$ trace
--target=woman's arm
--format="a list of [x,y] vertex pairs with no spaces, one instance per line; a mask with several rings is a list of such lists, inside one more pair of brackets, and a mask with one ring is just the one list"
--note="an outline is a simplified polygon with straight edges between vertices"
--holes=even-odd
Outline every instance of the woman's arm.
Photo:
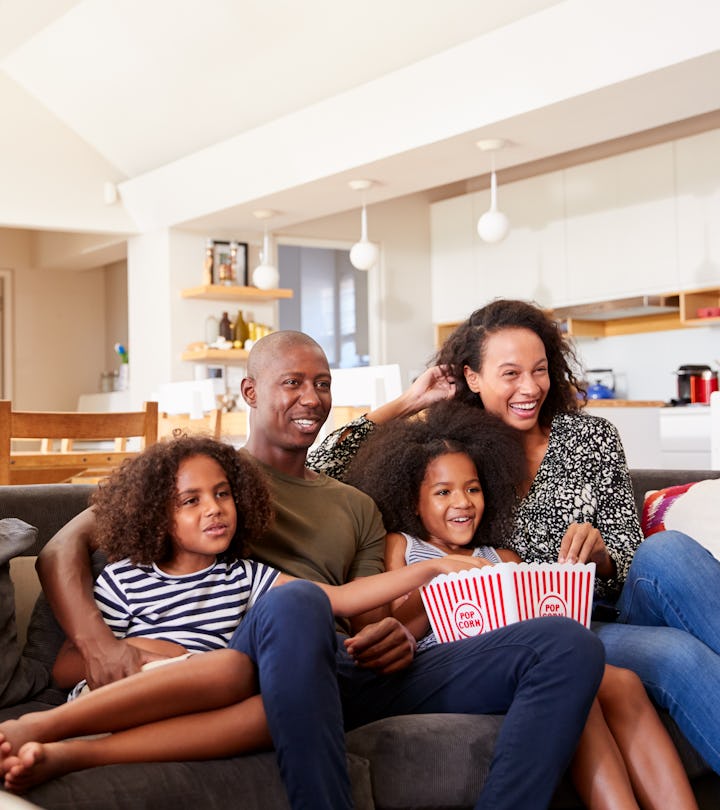
[[[440,574],[456,572],[470,568],[478,568],[488,564],[485,560],[464,556],[449,555],[441,558],[423,561],[400,569],[353,580],[343,585],[335,586],[315,582],[328,596],[334,614],[340,616],[352,616],[386,604],[418,588]],[[282,574],[274,581],[277,586],[295,578]]]
[[59,530],[40,552],[36,565],[41,584],[55,616],[84,663],[83,671],[75,682],[85,676],[92,688],[138,672],[142,663],[140,652],[114,636],[103,620],[93,597],[93,579],[89,556],[97,548],[94,513],[89,507],[75,517]]
[[414,414],[426,408],[434,402],[452,398],[455,392],[455,383],[445,375],[440,367],[433,367],[424,371],[402,395],[338,429],[327,436],[320,446],[308,454],[307,466],[316,471],[325,473],[342,481],[349,465],[361,446],[372,432],[375,426],[390,421],[395,418]]

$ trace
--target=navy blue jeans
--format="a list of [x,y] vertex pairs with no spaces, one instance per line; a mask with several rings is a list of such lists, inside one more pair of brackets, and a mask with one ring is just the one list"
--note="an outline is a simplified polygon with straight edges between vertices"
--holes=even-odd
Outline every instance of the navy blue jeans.
[[680,532],[666,531],[652,536],[641,544],[635,554],[618,605],[620,612],[618,623],[600,626],[598,633],[605,646],[608,663],[634,670],[640,677],[653,700],[671,714],[686,737],[713,770],[720,773],[720,608],[720,562],[695,541]]
[[247,653],[258,665],[261,692],[284,783],[294,810],[341,810],[352,806],[346,766],[344,730],[388,716],[415,713],[505,714],[490,770],[476,808],[534,810],[547,806],[570,760],[603,673],[604,657],[601,641],[574,620],[548,617],[524,622],[474,638],[438,646],[420,654],[404,672],[383,676],[354,665],[336,636],[328,599],[314,584],[298,581],[274,588],[256,603],[236,632],[229,646]]

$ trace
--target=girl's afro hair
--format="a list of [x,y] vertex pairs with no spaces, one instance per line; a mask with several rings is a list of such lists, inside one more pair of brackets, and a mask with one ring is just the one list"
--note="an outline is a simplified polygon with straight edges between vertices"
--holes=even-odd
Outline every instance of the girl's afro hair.
[[397,419],[377,427],[359,451],[349,468],[346,480],[371,496],[379,507],[387,532],[402,532],[427,540],[428,535],[417,513],[420,486],[430,462],[441,455],[463,451],[475,462],[486,506],[472,545],[502,545],[509,535],[519,487],[526,478],[526,460],[516,432],[487,411],[455,400],[434,404],[420,415]]
[[181,435],[152,445],[136,456],[123,462],[95,492],[91,500],[95,515],[98,542],[111,561],[128,558],[135,564],[161,563],[169,558],[173,549],[171,536],[177,493],[176,484],[178,469],[183,460],[204,454],[216,461],[226,474],[237,511],[237,530],[224,556],[231,560],[242,557],[246,542],[255,542],[265,533],[272,519],[272,510],[269,493],[263,474],[248,454],[234,449],[231,445],[200,435],[193,436]]

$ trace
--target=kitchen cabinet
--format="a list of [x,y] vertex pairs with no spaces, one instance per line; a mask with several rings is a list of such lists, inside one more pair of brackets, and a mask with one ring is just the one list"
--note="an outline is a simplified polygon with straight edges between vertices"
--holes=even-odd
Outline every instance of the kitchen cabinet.
[[[261,301],[274,301],[293,297],[293,290],[283,288],[267,290],[261,290],[257,288],[231,285],[204,285],[199,287],[190,288],[181,290],[181,297],[191,299],[218,300],[239,303],[249,303]],[[229,349],[225,350],[209,347],[203,344],[195,344],[182,353],[182,359],[211,365],[245,365],[249,353],[243,349]]]
[[679,285],[675,215],[673,143],[659,145],[565,169],[565,218],[569,301],[603,299],[611,289],[613,296],[677,289]]
[[675,142],[677,225],[678,262],[681,276],[679,287],[697,287],[718,284],[720,271],[720,172],[720,130],[712,130],[697,135],[679,140]]
[[509,218],[511,227],[507,237],[499,243],[489,244],[482,241],[476,231],[477,220],[489,207],[489,191],[477,193],[480,205],[476,205],[473,227],[474,239],[474,263],[479,282],[479,294],[475,308],[496,297],[531,299],[543,307],[559,306],[568,300],[565,241],[563,215],[564,197],[562,172],[554,172],[500,186],[498,190],[498,206]]

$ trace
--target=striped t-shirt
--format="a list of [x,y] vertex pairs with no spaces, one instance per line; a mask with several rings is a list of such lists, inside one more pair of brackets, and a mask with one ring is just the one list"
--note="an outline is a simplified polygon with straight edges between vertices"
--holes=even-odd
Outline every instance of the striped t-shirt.
[[106,623],[117,638],[145,637],[178,643],[190,651],[202,652],[225,647],[246,612],[273,584],[280,571],[249,559],[227,562],[220,558],[203,571],[181,576],[167,574],[154,565],[134,565],[127,559],[111,563],[102,570],[95,584],[94,595],[99,609]]

